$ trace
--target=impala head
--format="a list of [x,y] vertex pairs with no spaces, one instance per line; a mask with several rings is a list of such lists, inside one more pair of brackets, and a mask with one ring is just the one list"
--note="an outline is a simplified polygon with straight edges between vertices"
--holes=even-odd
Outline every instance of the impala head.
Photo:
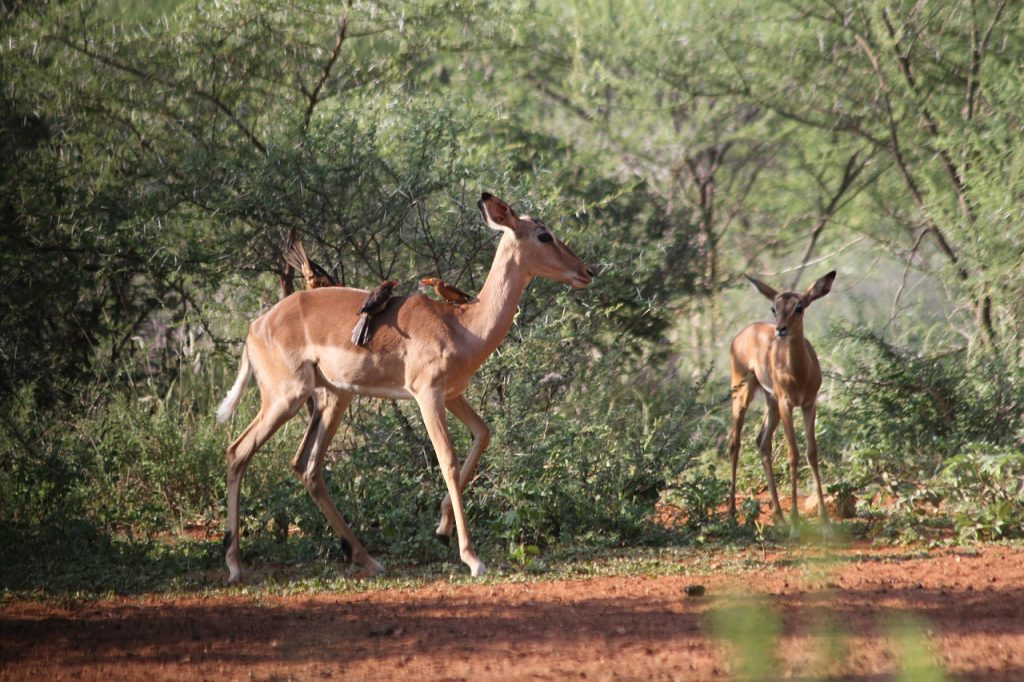
[[745,276],[758,290],[761,294],[773,302],[772,311],[776,321],[775,337],[784,338],[794,332],[802,333],[803,317],[804,310],[815,300],[828,294],[837,273],[833,270],[815,282],[803,293],[789,292],[779,293],[773,288],[749,276]]
[[571,285],[575,288],[585,288],[590,284],[595,274],[593,270],[583,262],[541,222],[526,216],[519,216],[503,201],[485,191],[477,204],[488,227],[505,232],[512,237],[511,243],[518,253],[518,259],[526,268],[526,275],[543,277]]

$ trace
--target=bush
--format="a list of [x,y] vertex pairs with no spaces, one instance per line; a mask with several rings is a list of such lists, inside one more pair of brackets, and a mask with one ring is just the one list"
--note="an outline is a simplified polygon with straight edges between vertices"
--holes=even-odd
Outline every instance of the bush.
[[968,452],[947,459],[938,477],[936,488],[944,498],[944,505],[961,537],[967,540],[991,540],[1024,535],[1024,454],[1019,448],[994,450],[974,446]]
[[844,344],[846,368],[838,378],[842,386],[824,410],[822,421],[830,424],[822,452],[843,452],[844,464],[859,483],[878,482],[883,471],[891,478],[916,481],[931,478],[943,468],[945,460],[977,444],[1000,446],[1014,445],[1024,429],[1024,370],[1016,358],[1003,356],[993,351],[973,353],[959,350],[929,356],[895,346],[870,333],[846,329],[838,333]]
[[864,331],[845,330],[841,333],[847,366],[840,377],[843,387],[825,409],[822,421],[831,425],[824,435],[822,451],[842,453],[836,465],[854,489],[866,489],[869,497],[893,503],[904,530],[919,523],[956,528],[963,539],[988,539],[1019,535],[1024,511],[1024,499],[1021,495],[1021,436],[1024,432],[1024,370],[1016,358],[985,349],[972,353],[960,350],[926,356],[896,346]]

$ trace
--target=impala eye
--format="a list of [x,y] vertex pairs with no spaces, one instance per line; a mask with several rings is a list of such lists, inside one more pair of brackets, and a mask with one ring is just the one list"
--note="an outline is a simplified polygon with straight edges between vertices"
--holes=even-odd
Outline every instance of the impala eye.
[[776,314],[776,309],[773,305],[771,308],[771,312],[773,316],[774,315]]
[[544,243],[553,243],[553,236],[548,232],[542,232],[538,234],[538,240]]
[[794,310],[795,313],[798,314],[802,313],[804,309],[805,308],[801,305],[797,305]]

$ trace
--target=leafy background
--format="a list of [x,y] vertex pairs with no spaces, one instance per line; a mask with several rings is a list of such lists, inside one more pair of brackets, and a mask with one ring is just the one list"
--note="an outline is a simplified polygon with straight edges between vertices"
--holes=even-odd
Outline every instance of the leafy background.
[[[831,268],[840,272],[833,294],[813,307],[807,328],[827,371],[818,421],[825,483],[859,497],[857,531],[887,537],[999,538],[1021,534],[1024,517],[1021,334],[1024,312],[1022,132],[1024,11],[1014,3],[763,0],[752,2],[225,2],[0,2],[0,221],[0,534],[19,548],[0,572],[4,588],[32,587],[53,557],[156,552],[183,529],[223,524],[223,448],[254,408],[253,389],[231,427],[215,424],[211,413],[233,377],[247,323],[279,299],[284,235],[294,228],[315,258],[346,284],[366,287],[393,276],[411,293],[415,277],[436,274],[474,292],[486,274],[495,239],[480,223],[474,200],[485,189],[549,223],[601,275],[584,293],[539,281],[529,287],[510,337],[479,374],[469,393],[495,434],[467,500],[475,536],[487,556],[514,561],[550,548],[701,542],[712,537],[754,540],[754,523],[730,529],[719,515],[728,480],[723,458],[728,422],[727,348],[733,334],[769,311],[740,275],[750,272],[781,287],[803,287]],[[328,476],[333,495],[371,550],[396,562],[453,561],[430,537],[443,486],[413,405],[359,399],[333,445]],[[262,450],[245,481],[243,505],[249,556],[339,556],[328,527],[285,464],[304,425],[297,418]],[[764,488],[747,435],[740,484],[746,495]],[[669,529],[652,521],[658,503],[678,508],[685,522]],[[219,550],[211,539],[199,563],[218,566]]]

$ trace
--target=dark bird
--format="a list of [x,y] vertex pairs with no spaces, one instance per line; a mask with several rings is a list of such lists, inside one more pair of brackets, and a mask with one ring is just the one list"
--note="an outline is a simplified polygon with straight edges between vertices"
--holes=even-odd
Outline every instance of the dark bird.
[[453,304],[463,304],[467,303],[472,299],[469,295],[453,285],[447,283],[436,277],[430,277],[421,279],[422,285],[432,286],[438,295],[447,302]]
[[368,293],[359,310],[359,318],[353,330],[351,339],[353,344],[359,346],[365,346],[370,338],[369,323],[373,316],[382,312],[386,307],[392,295],[393,288],[398,285],[398,281],[385,281]]
[[302,274],[307,289],[312,289],[337,286],[337,281],[323,268],[309,258],[301,240],[295,239],[290,239],[284,253],[285,260],[287,264]]

